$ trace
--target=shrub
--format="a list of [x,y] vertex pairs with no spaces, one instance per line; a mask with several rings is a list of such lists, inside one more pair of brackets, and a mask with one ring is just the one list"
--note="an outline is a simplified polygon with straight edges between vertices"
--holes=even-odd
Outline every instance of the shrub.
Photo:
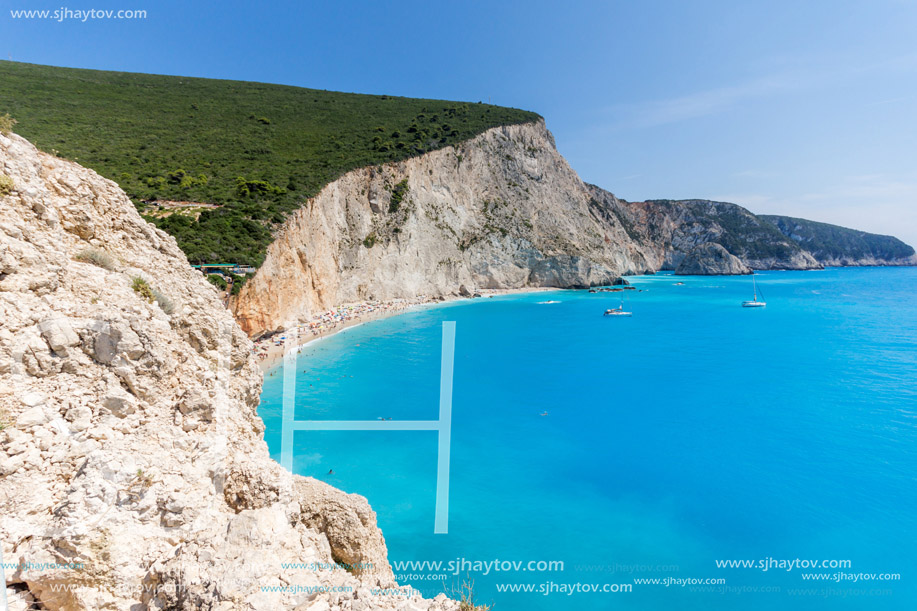
[[248,180],[242,176],[236,177],[236,193],[239,198],[246,198],[254,195],[275,196],[280,196],[286,193],[285,189],[271,185],[269,182],[261,180]]
[[78,253],[74,258],[75,260],[86,263],[89,263],[113,272],[116,268],[116,262],[109,254],[102,250],[92,248],[86,249]]
[[234,296],[239,294],[249,277],[248,275],[236,276],[238,275],[232,275],[233,279],[233,283],[231,293]]
[[401,203],[409,190],[407,178],[396,184],[392,191],[389,207],[389,212],[397,212]]
[[373,247],[376,241],[376,237],[375,234],[370,234],[363,240],[362,244],[368,249]]
[[161,310],[168,315],[172,315],[175,309],[174,304],[170,298],[156,288],[152,287],[150,290],[154,301],[158,304]]
[[152,288],[146,280],[141,277],[133,277],[132,279],[131,288],[136,292],[144,299],[151,303],[154,299],[154,295],[152,291]]
[[0,172],[0,196],[9,195],[12,191],[14,186],[14,182],[12,178]]
[[457,589],[453,586],[451,594],[453,598],[458,598],[460,603],[459,611],[491,611],[492,605],[479,604],[475,603],[474,585],[473,581],[463,580],[461,586]]
[[146,489],[153,485],[154,481],[152,475],[146,473],[141,469],[137,469],[136,475],[134,479],[131,483],[133,488],[135,484],[142,489]]
[[0,134],[7,135],[12,131],[13,127],[17,122],[16,120],[11,117],[8,113],[4,113],[6,114],[0,115]]
[[207,280],[216,287],[221,290],[225,291],[228,285],[225,279],[221,275],[217,274],[207,274]]

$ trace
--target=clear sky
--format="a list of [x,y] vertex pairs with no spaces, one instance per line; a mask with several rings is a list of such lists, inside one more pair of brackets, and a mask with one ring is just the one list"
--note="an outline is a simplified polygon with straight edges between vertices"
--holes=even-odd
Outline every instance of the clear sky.
[[[789,214],[895,235],[917,246],[917,0],[621,1],[392,1],[356,2],[334,1],[211,2],[132,0],[0,0],[0,57],[51,65],[264,81],[334,90],[488,102],[534,110],[545,117],[561,151],[583,178],[628,199],[701,197],[737,202],[756,212]],[[10,9],[146,9],[146,20],[13,20]]]

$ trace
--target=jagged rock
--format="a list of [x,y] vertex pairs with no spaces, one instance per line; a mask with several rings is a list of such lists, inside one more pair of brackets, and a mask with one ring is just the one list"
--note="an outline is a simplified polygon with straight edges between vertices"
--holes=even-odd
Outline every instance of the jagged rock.
[[38,326],[44,339],[55,353],[61,356],[67,356],[69,348],[80,343],[80,339],[73,329],[69,321],[65,318],[43,320]]
[[106,394],[102,401],[102,406],[110,413],[119,418],[124,418],[132,414],[136,411],[137,400],[130,394],[119,387],[115,387]]
[[[0,167],[15,180],[17,190],[0,198],[0,410],[5,428],[0,433],[0,542],[5,560],[27,567],[6,573],[12,609],[38,599],[48,610],[151,609],[243,611],[293,609],[308,603],[333,608],[455,610],[457,602],[425,600],[407,595],[356,600],[357,592],[394,585],[384,541],[366,500],[288,473],[270,458],[256,411],[262,381],[250,344],[203,275],[192,269],[172,238],[143,221],[126,195],[113,183],[73,163],[43,154],[17,135],[0,135]],[[167,293],[176,306],[171,316],[130,289],[131,277],[138,275]],[[372,563],[376,570],[359,573],[342,570],[312,571],[283,569],[283,563],[333,563],[335,559]],[[73,260],[79,252],[103,246],[107,254],[130,265],[116,271]],[[346,586],[350,591],[313,593],[265,592],[262,587],[306,582],[316,586]],[[82,563],[83,569],[30,570],[28,563]]]
[[675,271],[675,275],[738,275],[751,274],[752,270],[739,259],[728,252],[723,246],[712,242],[698,245],[688,253]]
[[31,408],[37,406],[42,405],[46,402],[47,398],[44,394],[37,392],[30,392],[23,393],[21,400],[24,406]]
[[49,419],[45,413],[44,409],[40,406],[35,406],[20,414],[16,421],[16,426],[24,430],[34,426],[43,424],[49,421]]

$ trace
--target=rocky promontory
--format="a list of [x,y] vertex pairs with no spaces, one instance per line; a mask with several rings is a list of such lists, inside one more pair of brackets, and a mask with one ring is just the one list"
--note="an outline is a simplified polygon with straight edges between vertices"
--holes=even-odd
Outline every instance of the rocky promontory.
[[730,253],[721,245],[713,242],[709,242],[698,245],[687,254],[675,270],[675,275],[736,275],[751,274],[752,270],[739,259]]
[[761,218],[773,224],[782,233],[808,252],[821,264],[827,266],[908,266],[917,265],[917,256],[913,247],[892,236],[880,235],[834,225],[785,216],[769,215],[760,215]]
[[643,247],[658,270],[675,270],[686,256],[699,244],[713,242],[721,245],[731,254],[739,258],[744,265],[756,269],[780,269],[797,270],[818,269],[823,266],[798,244],[785,236],[770,223],[760,218],[741,206],[731,203],[696,199],[686,200],[649,200],[642,202],[623,201],[599,187],[591,186],[596,202],[618,218],[627,229],[628,236]]

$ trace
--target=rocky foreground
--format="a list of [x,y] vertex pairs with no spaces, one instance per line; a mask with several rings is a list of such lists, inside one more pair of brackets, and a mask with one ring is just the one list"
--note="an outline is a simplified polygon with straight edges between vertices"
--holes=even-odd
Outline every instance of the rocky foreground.
[[[248,339],[221,304],[216,290],[190,266],[172,238],[143,221],[115,183],[75,164],[41,153],[20,137],[0,135],[0,172],[13,182],[0,196],[0,536],[6,573],[10,609],[39,608],[59,610],[219,609],[223,610],[330,609],[454,609],[458,605],[442,597],[434,601],[376,590],[394,585],[381,532],[365,499],[339,491],[313,479],[290,475],[270,459],[256,412],[262,382]],[[283,568],[284,563],[315,564],[313,569]]]

